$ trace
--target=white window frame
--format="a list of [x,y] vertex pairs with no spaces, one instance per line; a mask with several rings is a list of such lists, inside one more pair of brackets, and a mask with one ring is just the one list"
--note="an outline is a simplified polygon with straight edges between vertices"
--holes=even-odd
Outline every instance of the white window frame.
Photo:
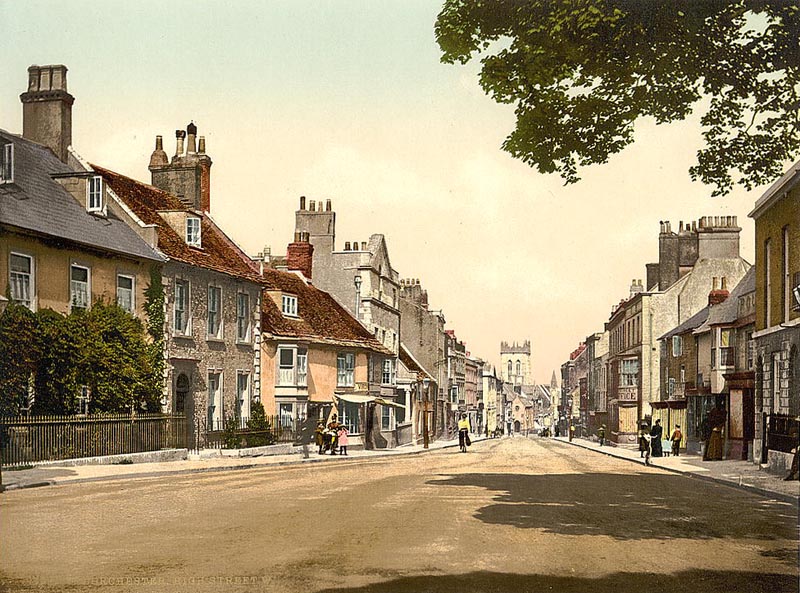
[[308,352],[306,348],[298,348],[296,355],[296,370],[295,379],[298,386],[308,386]]
[[284,429],[293,429],[295,422],[295,402],[280,402],[278,405],[278,422],[280,427]]
[[[91,269],[90,267],[75,263],[70,263],[70,301],[71,309],[89,309],[91,306]],[[73,279],[73,271],[78,269],[86,271],[85,292],[85,302],[82,304],[76,304],[77,287],[84,283],[82,281]]]
[[[124,274],[118,273],[117,276],[116,297],[117,305],[129,313],[133,314],[135,310],[135,289],[136,285],[134,276],[129,274]],[[123,293],[120,292],[129,290],[130,292],[129,299],[130,307],[125,306],[123,298]],[[120,287],[120,279],[125,279],[130,280],[131,285],[130,289]]]
[[[24,253],[12,251],[9,255],[9,289],[13,300],[22,304],[30,310],[34,310],[35,296],[35,261],[33,256]],[[27,290],[28,292],[27,299],[19,298],[21,295],[15,294],[14,285],[14,276],[18,276],[21,280],[27,278]],[[14,256],[27,259],[29,263],[29,272],[17,271],[12,270],[12,258]]]
[[241,426],[244,427],[244,423],[250,418],[251,410],[251,388],[250,371],[240,370],[237,373],[237,381],[236,385],[237,395],[237,417],[240,421]]
[[783,323],[789,323],[793,301],[792,284],[790,274],[789,249],[790,246],[789,227],[785,225],[782,229],[782,269],[781,273],[782,277],[783,299]]
[[383,405],[381,412],[381,430],[389,431],[393,429],[392,407]]
[[[207,373],[208,403],[208,414],[209,430],[224,430],[224,424],[223,374],[220,370],[214,369],[209,369]],[[211,390],[213,382],[216,382],[216,389]]]
[[[277,367],[276,386],[296,386],[296,380],[297,348],[293,346],[279,346],[277,350]],[[283,352],[289,353],[291,357],[290,361],[284,360]]]
[[636,357],[631,359],[623,359],[620,363],[619,379],[621,387],[638,387],[639,371],[640,373],[639,361]]
[[678,335],[672,336],[672,353],[673,357],[678,357],[682,356],[682,352],[683,340],[682,336]]
[[[173,308],[173,329],[177,335],[189,335],[191,331],[190,321],[191,317],[189,313],[190,307],[190,293],[191,289],[189,280],[176,279],[175,284]],[[185,301],[183,303],[178,297],[178,286],[185,286],[184,297]],[[178,319],[179,312],[183,314],[183,323],[179,326]],[[183,308],[179,308],[179,303],[183,305]]]
[[298,307],[297,296],[284,294],[282,297],[282,306],[281,308],[283,315],[291,317],[298,317]]
[[[250,295],[245,292],[237,292],[236,310],[237,318],[237,341],[242,342],[249,342],[251,333]],[[242,303],[246,303],[243,308]]]
[[186,218],[186,231],[185,235],[186,243],[191,246],[200,248],[202,245],[202,229],[200,217],[190,216]]
[[87,194],[86,198],[87,210],[89,212],[103,212],[103,181],[102,177],[97,175],[89,178],[87,182]]
[[[222,287],[209,283],[207,291],[207,337],[213,339],[219,339],[222,335],[223,331],[222,327],[223,323],[222,316]],[[212,294],[216,294],[216,308],[212,310]]]
[[390,358],[385,358],[383,362],[382,377],[382,384],[386,385],[390,385],[394,383],[394,360]]
[[2,152],[0,152],[0,184],[10,183],[14,182],[14,143],[6,143],[2,145]]
[[354,378],[355,374],[355,353],[349,352],[341,352],[337,354],[337,387],[355,387],[355,382]]

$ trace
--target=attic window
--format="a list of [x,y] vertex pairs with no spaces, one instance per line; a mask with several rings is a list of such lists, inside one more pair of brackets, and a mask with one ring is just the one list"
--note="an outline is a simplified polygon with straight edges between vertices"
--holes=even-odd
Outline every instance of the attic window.
[[186,243],[191,246],[197,247],[201,247],[201,229],[200,218],[196,217],[188,217],[186,220]]
[[288,316],[297,317],[298,313],[297,297],[290,295],[282,295],[282,313]]
[[87,210],[90,212],[101,212],[103,208],[102,197],[102,178],[99,176],[94,176],[89,179],[87,187]]
[[2,144],[2,149],[0,152],[0,183],[12,183],[14,170],[13,163],[14,149],[14,145],[10,143]]

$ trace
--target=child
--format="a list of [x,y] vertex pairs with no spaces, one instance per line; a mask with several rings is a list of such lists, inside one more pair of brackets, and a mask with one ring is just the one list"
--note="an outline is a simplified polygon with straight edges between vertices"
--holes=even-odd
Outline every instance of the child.
[[347,451],[348,441],[348,430],[344,425],[340,425],[338,432],[338,439],[339,451],[340,455],[348,455]]
[[681,443],[682,439],[682,434],[680,428],[677,423],[673,432],[670,438],[672,445],[672,456],[678,456]]

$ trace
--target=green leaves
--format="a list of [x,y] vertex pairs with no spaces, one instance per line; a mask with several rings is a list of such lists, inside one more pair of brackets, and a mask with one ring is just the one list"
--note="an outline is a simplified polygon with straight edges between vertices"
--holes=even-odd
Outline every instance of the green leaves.
[[498,0],[488,3],[465,0],[446,0],[434,27],[444,63],[465,63],[480,54],[481,60],[480,86],[497,102],[515,104],[516,128],[506,139],[502,148],[544,173],[558,172],[567,183],[577,182],[579,167],[603,162],[632,142],[633,122],[642,117],[652,117],[660,124],[683,119],[697,107],[702,96],[713,99],[702,120],[705,148],[698,152],[698,163],[689,170],[692,178],[715,186],[714,195],[728,193],[736,182],[749,189],[778,177],[785,162],[800,151],[800,125],[798,115],[800,84],[800,51],[798,41],[800,10],[793,4],[760,0],[641,2],[617,0]]
[[79,310],[65,316],[48,309],[33,313],[24,307],[12,302],[0,319],[0,415],[15,415],[21,413],[26,407],[30,383],[35,394],[32,411],[37,414],[72,414],[78,412],[78,399],[85,385],[90,393],[89,411],[126,413],[135,410],[158,411],[163,379],[157,370],[158,361],[142,322],[114,304],[97,303],[88,311]]

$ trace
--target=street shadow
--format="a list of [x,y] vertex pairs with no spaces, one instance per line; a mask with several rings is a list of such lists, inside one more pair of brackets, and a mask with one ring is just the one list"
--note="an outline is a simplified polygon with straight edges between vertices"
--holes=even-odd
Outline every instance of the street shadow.
[[442,477],[427,483],[444,487],[479,487],[495,493],[493,504],[477,509],[474,517],[488,524],[507,525],[565,535],[601,535],[621,540],[689,538],[694,539],[737,538],[769,540],[785,539],[794,540],[793,521],[787,519],[798,514],[796,506],[779,503],[753,503],[751,494],[675,475],[646,473],[628,474],[546,474],[542,475],[473,473]]
[[596,578],[588,578],[565,576],[511,574],[483,571],[454,575],[429,575],[404,577],[360,587],[320,589],[317,593],[577,593],[619,593],[653,591],[689,591],[701,593],[794,593],[798,591],[798,576],[780,574],[734,571],[687,570],[671,574],[637,573],[616,573]]

